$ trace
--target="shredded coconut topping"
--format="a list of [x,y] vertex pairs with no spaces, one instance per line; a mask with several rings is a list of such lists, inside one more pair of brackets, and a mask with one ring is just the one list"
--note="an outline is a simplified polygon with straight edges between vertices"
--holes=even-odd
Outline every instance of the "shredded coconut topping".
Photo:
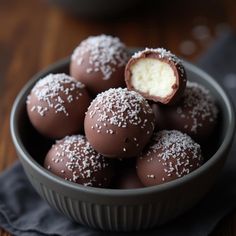
[[[191,132],[197,133],[198,128],[203,126],[202,121],[207,120],[210,122],[214,122],[217,119],[218,111],[217,107],[210,93],[206,88],[199,84],[194,82],[187,82],[187,86],[184,93],[182,106],[178,106],[176,111],[179,115],[180,113],[180,117],[186,119],[191,119],[193,120],[193,124],[191,128]],[[186,130],[189,126],[185,126]]]
[[176,64],[181,62],[181,61],[177,56],[173,54],[169,51],[163,48],[145,48],[144,50],[134,53],[135,54],[131,57],[134,58],[138,58],[142,56],[144,54],[148,52],[148,53],[150,52],[151,53],[155,53],[159,54],[159,58],[167,58],[171,61],[175,62]]
[[[166,131],[168,130],[164,130],[154,134],[152,139],[152,143],[148,150],[146,154],[147,158],[147,162],[155,161],[159,161],[164,167],[164,171],[167,176],[163,176],[164,180],[174,174],[178,177],[181,177],[189,173],[201,164],[203,159],[201,154],[201,150],[200,145],[193,141],[191,137],[176,130]],[[157,158],[153,157],[153,153],[157,154]],[[195,167],[194,169],[193,163],[195,163]]]
[[[92,102],[88,110],[88,116],[92,119],[95,115],[98,123],[94,126],[99,130],[103,127],[97,124],[101,123],[108,124],[106,123],[116,126],[124,128],[129,124],[139,126],[143,129],[150,124],[147,119],[143,116],[146,114],[152,114],[153,112],[151,108],[145,99],[141,95],[134,91],[129,91],[125,88],[126,89],[120,88],[110,89],[97,95],[97,96]],[[111,130],[106,131],[111,134],[114,132]],[[152,128],[155,126],[152,124]]]
[[27,103],[30,104],[31,102],[31,98],[32,94],[41,102],[47,103],[43,106],[37,105],[32,106],[31,112],[38,112],[41,116],[45,116],[50,109],[54,109],[56,113],[64,113],[67,117],[69,114],[66,108],[65,103],[70,103],[74,101],[79,99],[79,97],[83,95],[79,89],[83,89],[85,86],[80,82],[75,80],[71,77],[65,74],[61,73],[62,74],[50,74],[45,77],[41,79],[37,82],[32,90],[31,95],[29,95],[27,99]]
[[98,36],[89,36],[86,40],[82,41],[78,47],[74,51],[71,58],[73,60],[79,65],[83,64],[84,56],[86,53],[89,57],[89,63],[92,67],[87,68],[87,73],[96,72],[100,71],[103,75],[103,79],[106,80],[110,79],[112,74],[116,69],[117,67],[121,67],[126,65],[129,56],[124,44],[118,39],[120,38],[104,35],[103,34]]
[[[65,166],[68,171],[72,172],[72,179],[66,179],[76,183],[78,179],[83,179],[82,184],[86,186],[94,186],[94,182],[95,184],[100,185],[102,184],[97,182],[99,181],[94,174],[94,173],[102,171],[106,168],[109,164],[102,155],[96,152],[91,146],[84,136],[80,135],[75,135],[71,136],[67,136],[62,140],[57,141],[54,147],[57,151],[56,155],[56,159],[51,160],[57,163],[61,160],[66,162]],[[61,170],[61,173],[65,173],[66,170]]]
[[137,52],[131,57],[134,58],[140,58],[143,54],[150,53],[157,53],[160,59],[166,58],[164,59],[168,59],[166,60],[173,62],[178,69],[179,69],[181,77],[182,76],[185,74],[184,68],[182,64],[182,62],[177,56],[173,54],[169,51],[163,48],[145,48],[144,50]]

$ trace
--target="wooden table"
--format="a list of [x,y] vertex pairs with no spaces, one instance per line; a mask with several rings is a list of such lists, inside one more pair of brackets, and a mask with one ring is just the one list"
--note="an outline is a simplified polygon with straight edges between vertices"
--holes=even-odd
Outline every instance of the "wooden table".
[[[52,63],[70,54],[75,46],[83,39],[91,35],[97,35],[103,33],[115,35],[121,38],[128,46],[139,47],[156,47],[160,46],[168,48],[179,55],[189,60],[194,61],[205,51],[218,36],[222,32],[230,26],[236,29],[236,19],[235,17],[236,7],[233,0],[229,0],[225,2],[218,0],[206,1],[200,0],[195,2],[184,0],[174,1],[173,5],[167,5],[164,0],[157,3],[155,7],[149,3],[150,11],[134,8],[131,15],[123,14],[108,20],[104,20],[83,19],[69,15],[60,9],[47,5],[47,1],[37,0],[0,0],[0,172],[12,165],[17,158],[11,139],[9,131],[9,117],[12,104],[17,94],[26,81],[30,79],[35,73]],[[212,235],[236,235],[236,211],[234,211],[221,222],[217,226]],[[3,230],[0,230],[0,236],[9,234]]]

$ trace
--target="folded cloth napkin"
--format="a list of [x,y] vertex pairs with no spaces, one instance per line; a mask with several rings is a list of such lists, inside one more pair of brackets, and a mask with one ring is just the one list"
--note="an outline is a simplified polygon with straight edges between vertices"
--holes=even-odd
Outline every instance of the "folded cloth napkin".
[[[221,219],[236,207],[236,159],[234,156],[236,153],[236,146],[234,144],[225,167],[212,191],[195,207],[180,217],[160,227],[145,232],[135,233],[110,233],[93,230],[72,222],[54,210],[50,208],[48,204],[39,197],[28,181],[19,162],[3,173],[0,177],[0,226],[15,235],[32,236],[48,235],[71,236],[96,236],[115,235],[119,236],[126,235],[157,235],[168,236],[172,235],[179,236],[189,235],[198,236],[204,236],[210,233]],[[199,65],[215,77],[229,92],[236,103],[236,35],[229,33],[219,40],[199,62]]]

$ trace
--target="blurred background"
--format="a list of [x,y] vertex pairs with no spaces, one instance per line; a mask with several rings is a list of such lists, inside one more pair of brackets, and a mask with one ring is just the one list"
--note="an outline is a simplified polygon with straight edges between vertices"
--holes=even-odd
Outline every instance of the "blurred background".
[[[80,0],[0,0],[0,171],[4,170],[16,160],[16,155],[11,140],[9,130],[9,116],[12,104],[17,94],[24,84],[36,73],[50,64],[71,54],[74,48],[84,39],[91,35],[106,34],[117,36],[129,47],[165,47],[185,59],[196,62],[216,40],[231,31],[236,31],[236,0],[200,0],[196,1],[182,0],[171,1],[157,0]],[[215,231],[214,235],[236,235],[236,213],[225,219]],[[3,230],[0,235],[7,235]]]

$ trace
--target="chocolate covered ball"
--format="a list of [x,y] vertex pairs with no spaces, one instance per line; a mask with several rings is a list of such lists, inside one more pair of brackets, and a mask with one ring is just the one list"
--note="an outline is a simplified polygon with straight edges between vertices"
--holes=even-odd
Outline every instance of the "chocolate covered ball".
[[130,189],[141,188],[145,186],[141,183],[141,182],[138,176],[137,175],[136,170],[133,168],[126,168],[122,170],[121,170],[118,177],[117,176],[116,184],[116,188],[121,189]]
[[124,76],[124,72],[125,66],[128,60],[129,56],[128,52],[124,44],[116,37],[109,36],[105,35],[100,35],[98,36],[92,36],[81,42],[80,44],[74,51],[71,58],[70,71],[71,76],[72,76],[86,85],[88,89],[91,94],[95,95],[110,88],[125,87]]
[[158,130],[167,129],[174,129],[179,130],[190,135],[194,139],[198,141],[202,141],[208,139],[212,134],[216,126],[217,122],[218,110],[213,98],[210,93],[206,88],[199,84],[192,82],[188,82],[187,86],[182,99],[177,105],[171,106],[162,106],[158,104],[153,104],[152,106],[156,118],[157,128]]
[[145,151],[137,160],[137,173],[142,183],[146,186],[152,186],[157,185],[177,179],[186,175],[198,168],[203,162],[200,145],[193,141],[189,135],[181,133],[180,131],[172,130],[170,131],[164,130],[154,134],[151,142],[149,147]]
[[139,155],[142,150],[150,139],[154,129],[154,117],[152,109],[147,102],[141,95],[134,91],[129,91],[126,89],[119,88],[115,89],[110,89],[98,95],[92,102],[85,116],[85,133],[88,140],[96,151],[108,157],[119,158],[133,157]]
[[38,132],[47,137],[52,138],[62,138],[62,137],[80,132],[83,128],[83,124],[86,111],[89,105],[91,100],[85,87],[82,83],[75,80],[71,77],[65,74],[50,74],[45,77],[41,79],[36,83],[27,99],[27,112],[30,120],[32,124]]
[[126,84],[129,90],[134,90],[140,93],[147,99],[165,104],[173,104],[177,103],[182,96],[186,85],[186,75],[185,70],[180,60],[175,55],[168,51],[162,48],[152,49],[146,48],[145,50],[135,53],[129,61],[126,67],[125,72],[125,78]]
[[87,186],[100,187],[109,187],[112,177],[112,166],[110,162],[100,154],[95,151],[91,146],[84,136],[80,135],[74,135],[72,136],[68,136],[61,140],[56,142],[49,151],[45,159],[44,163],[44,167],[56,175],[66,180]]

